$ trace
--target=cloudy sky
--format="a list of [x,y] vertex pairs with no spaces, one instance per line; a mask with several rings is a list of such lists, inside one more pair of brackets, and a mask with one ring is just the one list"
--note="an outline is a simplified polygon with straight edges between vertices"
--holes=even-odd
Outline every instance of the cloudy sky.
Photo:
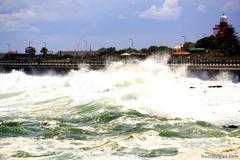
[[240,33],[240,0],[0,0],[0,52],[8,51],[8,43],[10,46],[11,50],[18,50],[23,51],[25,46],[27,46],[29,42],[39,50],[46,42],[49,49],[54,51],[63,50],[68,50],[81,49],[85,49],[84,39],[88,42],[88,46],[91,43],[93,49],[112,46],[119,49],[130,47],[130,38],[134,39],[134,47],[139,49],[153,45],[165,45],[174,46],[183,42],[182,35],[186,36],[187,41],[195,41],[203,36],[212,34],[212,27],[219,22],[219,18],[223,12],[228,16],[230,22],[236,29]]

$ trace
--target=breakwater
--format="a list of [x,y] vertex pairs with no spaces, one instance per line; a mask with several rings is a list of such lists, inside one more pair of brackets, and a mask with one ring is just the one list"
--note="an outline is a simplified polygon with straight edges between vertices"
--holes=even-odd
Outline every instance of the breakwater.
[[[107,65],[107,61],[105,60],[56,60],[52,59],[54,60],[38,60],[40,61],[34,60],[23,61],[1,60],[0,63],[0,72],[8,72],[12,70],[23,70],[24,72],[32,74],[33,73],[43,73],[49,71],[53,71],[57,73],[66,73],[71,70],[78,70],[84,67],[86,67],[90,69],[101,69],[106,67]],[[236,76],[240,76],[240,60],[198,60],[178,59],[171,59],[167,62],[171,69],[172,68],[186,67],[189,73],[196,73],[207,72],[210,76],[210,77],[220,73],[218,72],[228,72],[232,73]]]
[[239,83],[232,83],[227,77],[212,81],[204,81],[196,78],[192,78],[185,75],[185,70],[179,70],[177,74],[171,70],[165,62],[160,62],[153,59],[134,63],[114,62],[103,70],[80,70],[72,71],[66,75],[60,76],[53,74],[48,74],[44,76],[29,75],[17,70],[0,76],[0,159],[75,159],[90,160],[112,159],[116,160],[131,159],[141,160],[160,159],[171,159],[175,160],[184,159],[199,159],[207,154],[213,154],[239,156],[240,135],[239,128],[227,128],[222,126],[239,126],[240,118],[239,106],[240,102],[238,93],[240,89]]
[[169,66],[173,69],[177,68],[184,67],[186,68],[189,74],[194,75],[198,77],[202,77],[203,73],[206,78],[206,79],[213,78],[217,75],[218,75],[222,72],[226,72],[230,74],[235,81],[239,82],[240,80],[240,60],[197,60],[177,59],[170,59],[168,62]]
[[97,61],[93,60],[89,61],[77,61],[59,60],[53,60],[49,61],[4,61],[0,61],[0,71],[3,72],[8,72],[12,70],[22,70],[28,73],[40,73],[48,71],[55,71],[58,73],[64,73],[69,71],[70,70],[77,70],[82,68],[80,67],[87,67],[91,69],[100,69],[105,67],[106,65],[106,61]]

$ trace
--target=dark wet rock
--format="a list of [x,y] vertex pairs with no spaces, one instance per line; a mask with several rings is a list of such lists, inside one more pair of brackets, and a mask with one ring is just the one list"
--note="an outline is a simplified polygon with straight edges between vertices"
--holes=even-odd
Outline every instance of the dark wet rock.
[[224,86],[218,85],[214,85],[212,86],[208,86],[208,88],[222,88]]
[[235,129],[239,128],[239,126],[233,125],[229,125],[227,126],[223,126],[223,128],[226,128]]

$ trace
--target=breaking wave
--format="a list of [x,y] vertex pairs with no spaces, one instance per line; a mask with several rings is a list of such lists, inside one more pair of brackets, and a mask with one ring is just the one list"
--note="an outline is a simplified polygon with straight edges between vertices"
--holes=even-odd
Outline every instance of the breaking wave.
[[[89,159],[124,159],[131,158],[135,159],[163,157],[173,157],[183,159],[191,155],[199,155],[201,151],[211,146],[228,147],[230,141],[234,147],[239,141],[239,130],[231,130],[223,129],[221,125],[232,124],[239,125],[240,117],[240,102],[238,92],[240,88],[239,83],[233,83],[230,74],[222,73],[213,80],[198,78],[188,74],[186,68],[170,69],[163,57],[155,57],[144,61],[118,62],[111,63],[105,70],[91,70],[84,68],[78,71],[72,71],[66,75],[59,75],[50,73],[43,76],[29,75],[19,71],[14,71],[8,74],[0,74],[0,158],[45,158],[51,158],[55,159],[62,158],[72,159],[76,158]],[[206,77],[206,72],[201,75]],[[225,140],[220,141],[220,137]]]

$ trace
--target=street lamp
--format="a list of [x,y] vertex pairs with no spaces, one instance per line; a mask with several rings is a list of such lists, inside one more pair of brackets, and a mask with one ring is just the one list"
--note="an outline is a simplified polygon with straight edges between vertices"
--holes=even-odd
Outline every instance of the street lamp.
[[184,45],[186,42],[186,37],[184,36],[180,36],[184,38]]
[[85,43],[86,51],[88,50],[87,47],[87,41],[85,40],[82,41]]
[[90,42],[90,51],[92,51],[92,44]]
[[77,46],[77,51],[79,52],[80,45],[78,41]]
[[10,52],[10,44],[9,43],[5,44],[8,46],[8,52]]

